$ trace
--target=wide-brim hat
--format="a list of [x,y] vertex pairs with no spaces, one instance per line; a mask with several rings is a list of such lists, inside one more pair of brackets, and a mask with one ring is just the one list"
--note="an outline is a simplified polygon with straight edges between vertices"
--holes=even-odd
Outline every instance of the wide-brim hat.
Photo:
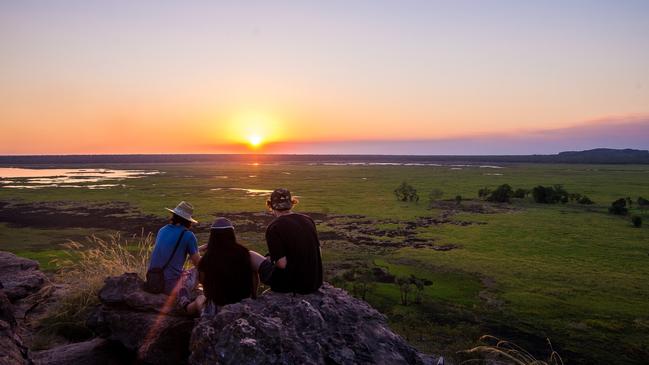
[[167,210],[193,223],[197,223],[199,222],[192,217],[193,213],[193,207],[190,203],[183,201],[181,201],[174,209],[164,208]]

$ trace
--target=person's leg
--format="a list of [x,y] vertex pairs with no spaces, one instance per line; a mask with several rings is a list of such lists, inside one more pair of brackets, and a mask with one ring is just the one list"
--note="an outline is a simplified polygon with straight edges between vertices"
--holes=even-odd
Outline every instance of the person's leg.
[[250,257],[252,270],[257,273],[261,282],[267,285],[271,284],[272,275],[275,267],[271,261],[267,258],[261,255],[254,251],[250,251]]
[[250,250],[249,252],[250,256],[251,266],[254,272],[255,271],[259,271],[259,268],[263,261],[265,261],[267,258],[258,253],[254,251]]
[[187,305],[185,311],[190,315],[196,315],[200,313],[204,307],[205,306],[206,298],[203,294],[200,294],[196,299]]
[[178,306],[184,310],[187,314],[192,315],[198,314],[204,305],[205,301],[205,297],[199,289],[198,291],[198,274],[196,269],[194,268],[189,270],[183,271],[179,285],[180,287],[177,292],[177,300]]

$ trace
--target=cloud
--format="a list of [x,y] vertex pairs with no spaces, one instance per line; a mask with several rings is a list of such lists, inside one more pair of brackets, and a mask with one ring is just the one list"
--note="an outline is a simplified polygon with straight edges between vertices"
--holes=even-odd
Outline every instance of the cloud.
[[569,150],[583,150],[595,148],[622,148],[649,149],[649,116],[634,116],[622,118],[605,118],[577,124],[569,127],[553,129],[520,131],[514,133],[481,135],[447,139],[415,140],[375,140],[312,142],[282,142],[270,144],[264,147],[263,152],[268,153],[311,154],[404,154],[427,155],[501,155],[524,154],[551,154]]

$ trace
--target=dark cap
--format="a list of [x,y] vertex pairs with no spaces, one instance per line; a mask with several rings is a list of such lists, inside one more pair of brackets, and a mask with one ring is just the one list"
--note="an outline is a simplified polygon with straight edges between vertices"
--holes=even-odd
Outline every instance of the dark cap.
[[293,204],[291,194],[289,190],[284,188],[278,188],[273,191],[270,198],[270,205],[272,209],[277,210],[287,210],[292,208]]
[[210,228],[211,229],[234,229],[233,225],[232,225],[231,221],[226,218],[222,217],[218,217],[214,222]]

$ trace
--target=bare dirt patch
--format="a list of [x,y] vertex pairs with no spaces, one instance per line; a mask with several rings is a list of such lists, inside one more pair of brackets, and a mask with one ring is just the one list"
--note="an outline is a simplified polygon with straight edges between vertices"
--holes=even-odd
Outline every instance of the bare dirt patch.
[[[155,232],[167,222],[165,217],[144,214],[136,207],[126,202],[80,202],[62,201],[42,202],[4,201],[0,204],[0,223],[7,223],[10,227],[51,229],[78,228],[93,228],[118,231],[129,234]],[[419,217],[413,220],[375,219],[360,215],[335,215],[319,213],[306,213],[321,227],[319,235],[322,241],[336,241],[358,246],[364,246],[378,248],[398,248],[402,247],[429,248],[440,251],[446,251],[461,248],[453,244],[440,245],[430,238],[422,238],[418,236],[420,228],[448,224],[464,226],[487,223],[452,219],[459,210],[445,210],[437,217]],[[267,212],[241,212],[231,213],[213,212],[213,216],[225,216],[232,220],[237,232],[262,234],[274,217]],[[199,223],[195,228],[196,232],[208,232],[211,222],[207,221]]]

